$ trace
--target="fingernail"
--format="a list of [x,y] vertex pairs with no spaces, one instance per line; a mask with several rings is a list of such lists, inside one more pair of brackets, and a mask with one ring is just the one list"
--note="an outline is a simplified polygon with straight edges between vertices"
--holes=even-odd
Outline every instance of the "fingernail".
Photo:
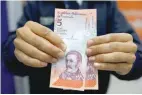
[[87,49],[87,54],[90,55],[92,51],[91,49]]
[[42,66],[47,66],[48,64],[49,63],[43,62],[41,62]]
[[99,67],[101,65],[98,63],[94,63],[95,68],[96,67]]
[[93,56],[94,57],[89,57],[89,61],[95,61],[95,57]]
[[58,60],[54,58],[50,61],[53,63],[56,63]]
[[58,53],[58,57],[60,58],[64,57],[64,53],[63,52],[59,52],[61,53]]
[[62,50],[65,51],[67,47],[66,45],[62,43],[61,46]]
[[93,40],[88,40],[87,45],[88,47],[92,45],[93,44]]

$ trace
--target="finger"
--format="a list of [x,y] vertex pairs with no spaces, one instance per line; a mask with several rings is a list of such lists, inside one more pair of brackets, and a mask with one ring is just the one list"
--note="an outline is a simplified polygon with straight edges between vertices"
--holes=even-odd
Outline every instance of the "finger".
[[[27,27],[23,27],[21,28],[17,31],[17,35],[20,36],[21,36],[22,39],[28,43],[32,45],[42,51],[56,58],[60,58],[64,56],[64,52],[60,49],[52,44],[47,40],[37,35],[30,31],[31,30]],[[19,31],[21,32],[18,32]]]
[[[128,53],[118,52],[112,52],[114,53],[102,54],[101,54],[94,56],[89,57],[89,60],[92,61],[98,62],[101,63],[101,62],[104,63],[116,63],[117,65],[118,62],[121,63],[119,62],[124,63],[134,63],[135,59],[136,59],[135,54]],[[96,60],[93,60],[94,59]]]
[[121,74],[126,74],[131,70],[132,66],[132,64],[122,63],[114,64],[116,63],[112,64],[114,63],[94,63],[95,68],[101,70],[112,71],[121,72]]
[[14,52],[17,59],[24,64],[31,67],[46,67],[47,65],[48,64],[37,59],[32,58],[28,56],[19,50],[17,49],[16,48]]
[[32,31],[33,32],[38,35],[48,40],[48,41],[62,49],[64,52],[66,50],[66,46],[60,37],[50,29],[37,23],[32,21],[28,21],[25,25],[26,26],[28,26]]
[[114,42],[125,42],[133,40],[133,38],[130,34],[126,33],[114,33],[105,35],[101,36],[98,36],[94,38],[89,40],[87,44],[88,48],[89,47],[93,45],[96,45],[105,43]]
[[92,46],[87,49],[87,55],[90,56],[104,53],[119,52],[131,53],[135,53],[137,49],[137,45],[131,42],[121,43],[123,42],[111,42],[109,43],[97,45]]
[[41,51],[29,44],[24,41],[24,40],[18,38],[14,40],[15,47],[24,53],[28,56],[33,57],[31,58],[37,59],[43,62],[46,62],[51,63],[49,62],[53,63],[57,62],[57,59],[56,59],[49,55]]

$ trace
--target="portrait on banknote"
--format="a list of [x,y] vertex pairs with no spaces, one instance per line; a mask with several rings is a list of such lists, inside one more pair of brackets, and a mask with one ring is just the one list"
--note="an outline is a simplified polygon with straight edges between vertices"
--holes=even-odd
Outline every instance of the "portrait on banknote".
[[77,51],[71,51],[69,52],[68,52],[65,58],[66,70],[62,73],[61,74],[59,77],[60,79],[71,80],[83,80],[83,76],[79,68],[79,67],[82,62],[82,58],[81,54]]
[[[52,77],[52,81],[50,85],[54,86],[52,87],[56,87],[59,88],[57,87],[70,88],[76,88],[81,89],[79,88],[83,87],[83,81],[84,83],[85,74],[84,76],[81,70],[82,66],[81,68],[82,62],[83,62],[81,53],[75,50],[69,50],[66,54],[64,58],[60,63],[58,61],[58,64],[62,64],[60,65],[61,67],[58,66],[57,68],[53,66],[52,70],[52,74],[53,73],[55,73],[51,75],[54,75],[50,77]],[[54,72],[53,71],[54,69]]]

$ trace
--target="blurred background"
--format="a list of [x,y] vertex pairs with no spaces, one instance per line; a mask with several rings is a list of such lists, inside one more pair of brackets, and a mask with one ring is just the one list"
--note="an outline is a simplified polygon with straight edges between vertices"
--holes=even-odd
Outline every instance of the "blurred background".
[[[1,37],[2,43],[6,40],[8,36],[8,32],[14,31],[16,28],[16,24],[22,14],[22,9],[25,2],[26,1],[3,1],[1,7],[2,10],[1,11],[2,15],[1,15],[3,19],[1,19],[1,27],[3,27],[1,33]],[[8,94],[9,93],[24,93],[29,93],[29,85],[28,76],[22,77],[12,75],[7,69],[5,65],[4,64],[3,59],[1,59],[1,92],[4,93]],[[132,26],[136,31],[141,40],[142,40],[142,1],[118,1],[118,7],[119,7],[121,11],[125,16]],[[127,81],[123,81],[116,78],[115,76],[111,75],[110,85],[107,93],[142,93],[142,78],[138,79],[139,80]]]

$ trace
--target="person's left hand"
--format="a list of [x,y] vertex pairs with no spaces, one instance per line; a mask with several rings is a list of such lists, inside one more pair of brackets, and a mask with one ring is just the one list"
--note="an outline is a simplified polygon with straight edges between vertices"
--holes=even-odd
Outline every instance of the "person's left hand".
[[135,53],[137,50],[137,45],[133,43],[133,38],[130,34],[124,33],[112,33],[114,34],[109,34],[101,36],[94,37],[94,38],[89,40],[87,44],[88,48],[87,50],[87,54],[89,58],[89,61],[94,61],[94,65],[97,69],[101,70],[114,71],[122,75],[128,74],[131,69],[136,58]]

